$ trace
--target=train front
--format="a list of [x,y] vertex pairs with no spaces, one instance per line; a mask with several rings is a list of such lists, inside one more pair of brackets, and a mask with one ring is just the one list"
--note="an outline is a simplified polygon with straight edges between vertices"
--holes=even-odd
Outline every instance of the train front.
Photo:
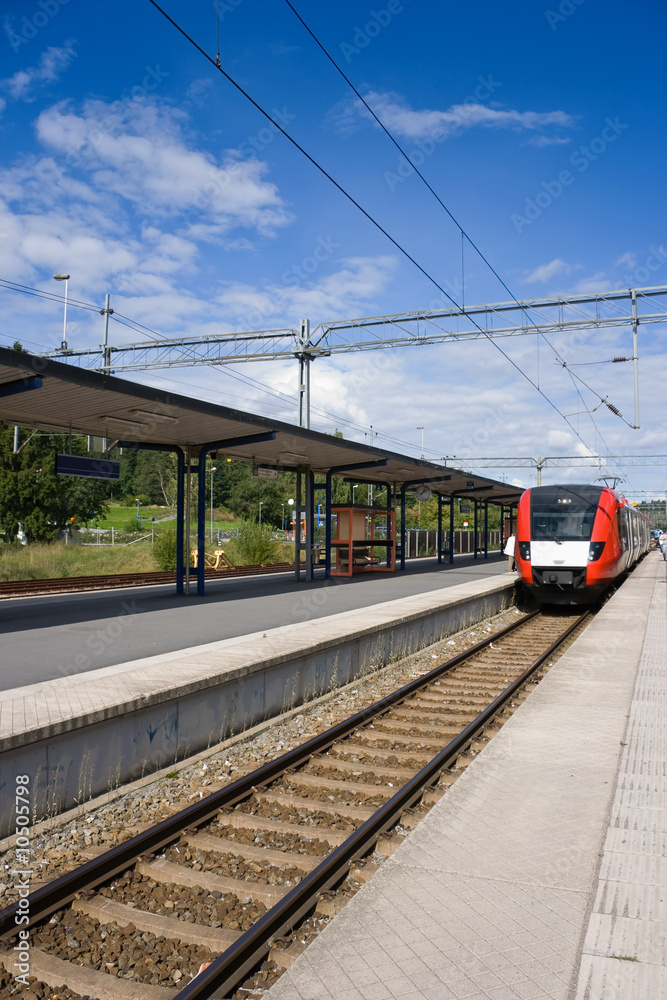
[[617,575],[619,551],[615,511],[618,499],[610,489],[589,485],[556,485],[529,489],[522,496],[518,506],[515,554],[516,567],[523,581],[540,603],[565,605],[594,603]]

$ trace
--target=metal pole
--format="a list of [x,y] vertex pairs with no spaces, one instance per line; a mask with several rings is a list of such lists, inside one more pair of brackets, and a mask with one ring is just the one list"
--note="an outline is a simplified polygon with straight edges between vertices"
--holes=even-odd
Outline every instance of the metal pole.
[[487,499],[484,504],[484,558],[488,560],[488,508],[489,504]]
[[636,292],[633,288],[632,293],[633,323],[633,356],[634,378],[635,414],[635,421],[634,425],[635,429],[639,429],[640,424],[639,413],[639,382],[638,359],[638,327],[639,323],[637,309],[637,301]]
[[452,494],[449,499],[450,505],[449,541],[449,563],[453,565],[454,559],[454,511],[455,507],[454,502],[454,495]]
[[13,453],[17,454],[19,450],[19,431],[20,429],[18,425],[14,425],[14,432]]
[[211,469],[211,487],[210,494],[211,492],[210,507],[210,541],[213,542],[213,474],[216,469]]
[[64,319],[63,336],[62,349],[67,350],[66,331],[67,304],[68,302],[68,287],[69,275],[65,280],[65,290],[64,313]]
[[505,546],[504,525],[504,504],[500,504],[500,550],[502,554]]
[[299,356],[299,413],[298,417],[299,421],[299,426],[305,426],[304,419],[304,405],[305,383],[304,379],[305,375],[305,363],[303,355]]
[[536,466],[536,484],[538,487],[542,485],[542,471],[545,460],[538,456]]
[[103,311],[105,318],[103,344],[103,371],[107,374],[109,374],[110,368],[110,352],[108,346],[109,316],[114,311],[110,309],[110,295],[108,292],[105,297],[105,306]]
[[305,424],[306,428],[310,429],[310,400],[311,396],[310,375],[311,358],[306,358],[305,370],[306,384],[306,420]]

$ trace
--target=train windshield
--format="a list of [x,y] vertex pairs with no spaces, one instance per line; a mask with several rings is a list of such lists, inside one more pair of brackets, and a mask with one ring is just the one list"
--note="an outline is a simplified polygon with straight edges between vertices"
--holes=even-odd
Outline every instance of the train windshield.
[[552,487],[536,488],[531,491],[531,540],[536,541],[590,541],[601,490],[595,487],[570,487],[564,488]]

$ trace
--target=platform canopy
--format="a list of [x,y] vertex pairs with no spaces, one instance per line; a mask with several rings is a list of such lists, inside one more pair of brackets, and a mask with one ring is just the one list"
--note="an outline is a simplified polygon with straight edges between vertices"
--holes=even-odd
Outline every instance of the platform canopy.
[[364,482],[401,485],[422,483],[443,496],[470,494],[472,498],[510,505],[518,502],[522,489],[474,474],[299,427],[284,422],[118,378],[14,350],[0,347],[0,421],[48,432],[93,435],[141,448],[142,444],[190,447],[193,460],[204,447],[211,452],[216,444],[222,456],[249,461],[257,465],[286,469],[309,467],[313,472],[323,474],[333,469],[343,477],[348,473]]

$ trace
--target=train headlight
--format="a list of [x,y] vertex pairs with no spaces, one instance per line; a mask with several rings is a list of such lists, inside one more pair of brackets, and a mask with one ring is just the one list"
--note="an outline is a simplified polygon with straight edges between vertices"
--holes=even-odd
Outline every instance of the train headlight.
[[530,561],[530,542],[522,541],[518,543],[519,550],[519,554],[522,559],[526,561]]
[[588,560],[589,562],[596,561],[601,558],[605,545],[605,541],[599,541],[597,542],[591,542],[589,547]]

